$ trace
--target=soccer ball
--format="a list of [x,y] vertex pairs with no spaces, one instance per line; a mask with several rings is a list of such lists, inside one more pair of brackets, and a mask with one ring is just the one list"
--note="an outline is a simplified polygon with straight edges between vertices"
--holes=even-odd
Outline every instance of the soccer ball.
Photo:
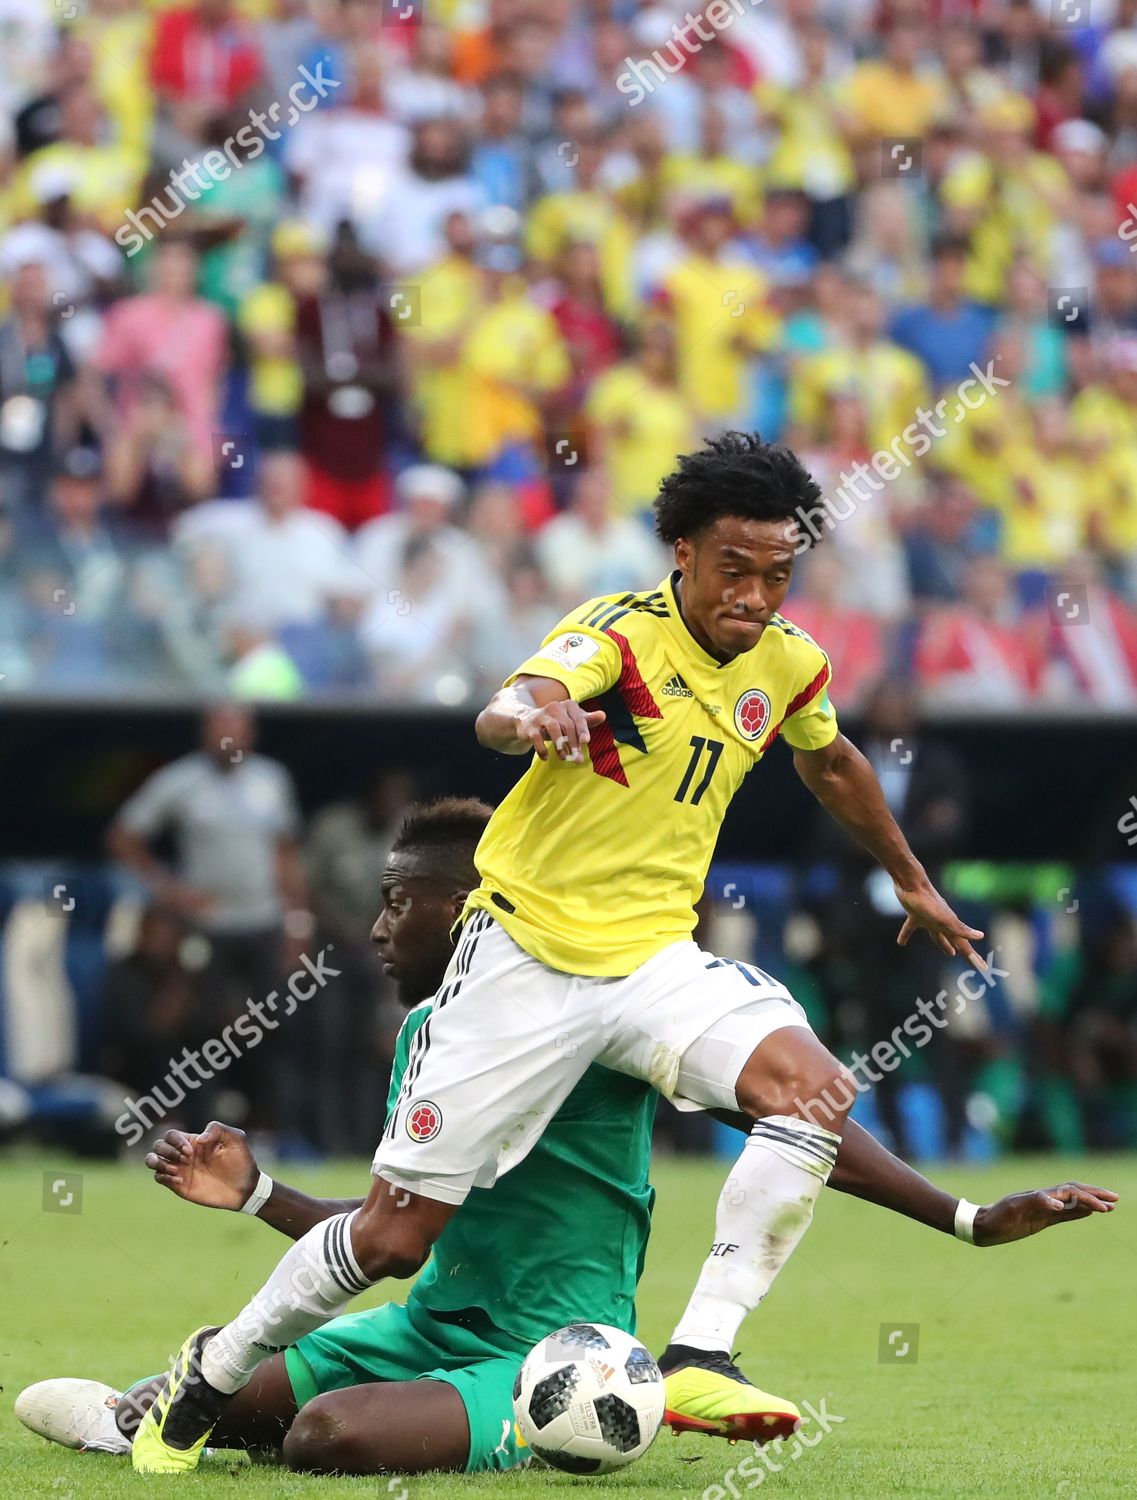
[[598,1474],[624,1467],[642,1456],[655,1438],[663,1419],[665,1407],[663,1377],[649,1351],[631,1335],[608,1325],[573,1323],[549,1335],[531,1350],[517,1374],[513,1392],[514,1412],[519,1431],[533,1453],[552,1466],[574,1474]]

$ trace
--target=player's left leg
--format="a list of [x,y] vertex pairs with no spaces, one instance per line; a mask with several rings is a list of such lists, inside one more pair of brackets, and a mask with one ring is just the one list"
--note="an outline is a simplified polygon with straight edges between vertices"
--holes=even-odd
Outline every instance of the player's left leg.
[[315,1474],[367,1475],[398,1472],[411,1474],[435,1471],[465,1471],[470,1456],[470,1431],[465,1406],[455,1387],[435,1379],[410,1382],[356,1386],[320,1395],[301,1409],[284,1440],[283,1456],[291,1468]]
[[421,1473],[443,1471],[475,1472],[502,1471],[525,1463],[531,1455],[520,1440],[513,1420],[512,1388],[521,1360],[483,1360],[472,1366],[406,1382],[356,1386],[320,1396],[303,1406],[284,1442],[284,1457],[292,1468],[319,1474]]
[[288,1351],[285,1358],[300,1413],[285,1440],[284,1455],[293,1467],[323,1473],[367,1474],[387,1470],[412,1473],[436,1470],[484,1471],[514,1467],[528,1456],[514,1429],[511,1391],[526,1350],[487,1324],[482,1330],[448,1321],[423,1308],[412,1296],[407,1305],[392,1304],[338,1319]]
[[844,1120],[855,1094],[841,1065],[816,1039],[803,1012],[784,987],[757,967],[715,958],[691,944],[675,944],[627,980],[615,998],[616,1042],[599,1060],[648,1079],[681,1106],[745,1113],[756,1123],[719,1197],[713,1244],[689,1304],[660,1362],[667,1381],[667,1419],[675,1428],[763,1440],[792,1433],[800,1418],[794,1405],[750,1386],[729,1355],[744,1316],[760,1302],[810,1224],[813,1206],[834,1165]]
[[[248,1384],[237,1393],[226,1407],[211,1435],[213,1447],[230,1449],[279,1449],[299,1409],[300,1403],[295,1393],[284,1355],[275,1355],[258,1366]],[[137,1383],[120,1397],[115,1416],[117,1428],[127,1442],[131,1441],[140,1422],[162,1388],[167,1376],[159,1374]]]
[[404,1279],[416,1274],[428,1257],[432,1245],[455,1210],[455,1205],[412,1194],[376,1176],[361,1208],[319,1222],[288,1249],[263,1286],[228,1324],[221,1328],[203,1328],[190,1335],[180,1347],[161,1390],[137,1429],[131,1451],[135,1471],[157,1473],[189,1472],[196,1468],[209,1436],[230,1403],[266,1359],[316,1331],[345,1311],[352,1298],[387,1276]]

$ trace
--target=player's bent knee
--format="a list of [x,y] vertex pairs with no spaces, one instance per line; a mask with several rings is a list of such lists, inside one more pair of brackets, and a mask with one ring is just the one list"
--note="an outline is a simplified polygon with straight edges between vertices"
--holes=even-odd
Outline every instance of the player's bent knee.
[[348,1425],[337,1406],[336,1392],[314,1397],[299,1411],[284,1439],[283,1452],[285,1460],[292,1469],[323,1474],[357,1472],[352,1466],[358,1459]]
[[856,1098],[857,1090],[855,1076],[842,1064],[833,1059],[806,1067],[799,1076],[793,1098],[783,1112],[787,1114],[808,1120],[827,1129],[840,1129]]
[[753,1118],[781,1115],[805,1119],[826,1129],[840,1130],[857,1096],[856,1079],[849,1069],[832,1057],[825,1056],[815,1059],[801,1060],[789,1076],[779,1079],[776,1085],[747,1085],[746,1079],[740,1081],[739,1106]]
[[431,1251],[432,1239],[425,1225],[417,1223],[410,1214],[401,1219],[398,1214],[368,1214],[363,1210],[356,1220],[352,1240],[352,1248],[362,1273],[372,1283],[387,1277],[406,1279],[416,1274],[425,1263]]

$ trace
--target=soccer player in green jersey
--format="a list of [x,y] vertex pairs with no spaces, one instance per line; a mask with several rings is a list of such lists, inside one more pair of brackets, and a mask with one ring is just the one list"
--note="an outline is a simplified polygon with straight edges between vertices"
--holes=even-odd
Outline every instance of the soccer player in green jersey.
[[[407,1301],[340,1317],[259,1365],[250,1383],[229,1404],[211,1439],[216,1447],[281,1447],[292,1466],[310,1471],[348,1473],[505,1470],[526,1460],[512,1420],[512,1382],[528,1349],[551,1330],[573,1321],[602,1321],[633,1331],[635,1286],[641,1272],[653,1197],[647,1177],[656,1092],[640,1081],[595,1066],[587,1071],[528,1158],[451,1221]],[[453,946],[450,929],[477,877],[472,853],[491,810],[479,802],[448,799],[410,811],[387,862],[373,938],[406,1006],[436,991]],[[251,1211],[293,1239],[355,1204],[314,1198],[263,1178],[241,1132],[215,1123],[197,1137],[170,1130],[147,1159],[158,1181],[189,1201],[214,1208]],[[71,1447],[126,1454],[135,1422],[166,1379],[160,1375],[134,1386],[127,1397],[94,1380],[47,1380],[18,1396],[15,1412],[35,1432]],[[862,1129],[851,1126],[829,1185],[951,1234],[958,1202],[899,1161]],[[1116,1195],[1075,1183],[1057,1189],[1013,1195],[983,1209],[980,1244],[1002,1243],[1104,1208]],[[394,1100],[432,1006],[412,1008],[398,1038],[390,1098]],[[770,1423],[764,1437],[784,1435],[796,1424],[796,1413],[787,1424]]]
[[[281,1447],[292,1466],[316,1472],[357,1472],[509,1469],[529,1456],[512,1423],[512,1386],[523,1357],[546,1334],[573,1321],[599,1321],[634,1332],[634,1296],[647,1241],[653,1195],[648,1179],[656,1091],[639,1081],[594,1066],[583,1076],[533,1153],[450,1225],[403,1306],[393,1303],[340,1317],[261,1364],[213,1434],[215,1447]],[[411,810],[402,826],[381,881],[382,909],[372,935],[408,1013],[397,1040],[390,1099],[394,1101],[432,1004],[417,1002],[437,991],[453,947],[450,932],[477,877],[472,855],[492,809],[476,800],[447,799]],[[242,1132],[214,1123],[196,1137],[170,1130],[147,1159],[158,1181],[192,1202],[223,1209],[255,1208],[257,1216],[293,1239],[360,1203],[314,1198],[276,1182],[268,1193]],[[116,1409],[104,1403],[118,1394],[92,1381],[49,1381],[28,1389],[16,1405],[23,1421],[48,1437],[70,1432],[74,1445],[128,1452],[121,1428],[130,1428],[165,1377],[137,1385]]]

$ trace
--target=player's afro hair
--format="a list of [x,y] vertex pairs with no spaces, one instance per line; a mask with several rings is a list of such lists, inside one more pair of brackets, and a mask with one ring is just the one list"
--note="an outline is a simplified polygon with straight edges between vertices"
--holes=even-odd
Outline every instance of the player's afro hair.
[[406,812],[392,846],[392,852],[428,852],[431,864],[439,875],[454,879],[457,885],[470,889],[478,883],[474,864],[474,852],[494,809],[488,804],[475,798],[441,797],[431,801],[413,804]]
[[[763,521],[805,518],[821,497],[821,489],[793,452],[784,446],[764,442],[757,433],[729,431],[706,441],[700,450],[679,456],[677,468],[664,479],[654,505],[657,534],[669,545],[684,537],[690,538],[722,517],[737,517]],[[817,531],[812,527],[800,533],[811,545]]]

